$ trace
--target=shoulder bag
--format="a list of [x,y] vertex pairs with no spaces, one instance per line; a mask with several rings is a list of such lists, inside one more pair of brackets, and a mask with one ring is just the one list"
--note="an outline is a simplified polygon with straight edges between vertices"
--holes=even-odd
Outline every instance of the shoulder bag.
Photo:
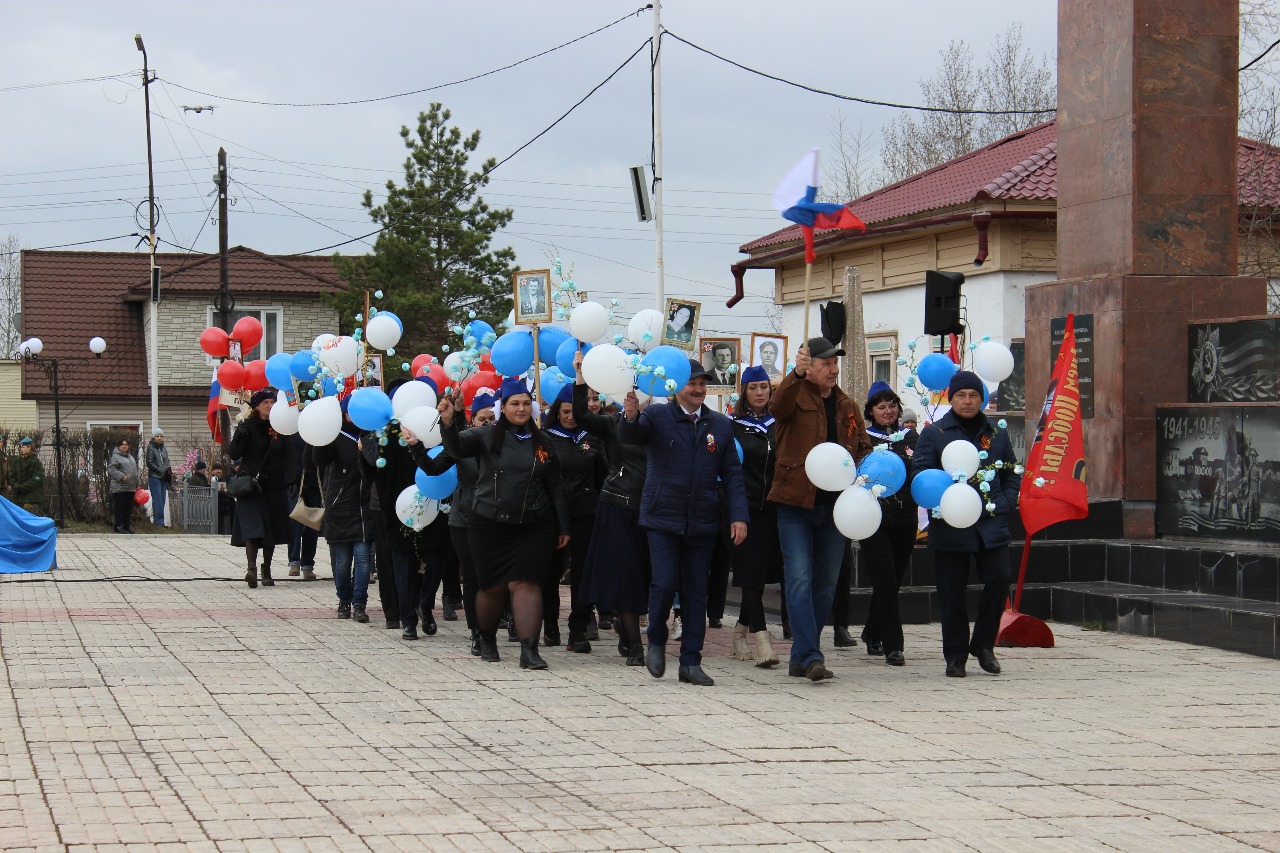
[[[305,504],[305,499],[300,491],[299,496],[289,516],[293,520],[307,527],[317,531],[321,530],[325,510],[323,504],[319,507],[312,507]],[[317,480],[319,483],[319,471],[316,467]]]

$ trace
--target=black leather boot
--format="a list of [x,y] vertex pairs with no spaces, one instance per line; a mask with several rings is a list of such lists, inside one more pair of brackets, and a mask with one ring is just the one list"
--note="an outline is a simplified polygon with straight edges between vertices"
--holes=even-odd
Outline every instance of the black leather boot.
[[520,666],[523,669],[544,670],[548,668],[548,663],[538,654],[538,637],[520,640],[521,649]]
[[500,660],[496,638],[496,631],[489,632],[478,632],[478,638],[481,660],[488,662],[496,662]]
[[271,567],[269,563],[264,563],[261,570],[262,576],[262,584],[264,587],[269,586],[274,586],[274,581],[271,572]]
[[474,656],[481,656],[481,644],[479,632],[473,629],[471,632],[471,642],[470,653]]

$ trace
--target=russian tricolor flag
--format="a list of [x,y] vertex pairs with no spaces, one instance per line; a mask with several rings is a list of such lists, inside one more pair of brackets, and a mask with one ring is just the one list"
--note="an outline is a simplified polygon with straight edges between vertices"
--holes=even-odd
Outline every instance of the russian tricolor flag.
[[815,202],[818,185],[819,150],[814,148],[792,168],[777,186],[773,195],[773,205],[784,218],[799,225],[804,237],[806,263],[813,263],[815,259],[813,243],[815,229],[865,230],[866,226],[846,205]]
[[207,419],[214,441],[218,442],[222,441],[219,416],[221,387],[215,370],[213,375],[207,411]]

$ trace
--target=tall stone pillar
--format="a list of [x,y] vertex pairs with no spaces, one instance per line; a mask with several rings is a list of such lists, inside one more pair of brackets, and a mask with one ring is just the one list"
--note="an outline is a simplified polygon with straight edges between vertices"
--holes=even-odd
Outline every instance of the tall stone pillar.
[[1186,401],[1189,321],[1266,313],[1266,281],[1238,276],[1237,132],[1238,0],[1060,0],[1058,27],[1058,280],[1026,289],[1027,424],[1029,445],[1051,371],[1051,321],[1067,314],[1092,315],[1094,412],[1084,423],[1090,500],[1121,500],[1124,536],[1136,538],[1154,537],[1155,407]]

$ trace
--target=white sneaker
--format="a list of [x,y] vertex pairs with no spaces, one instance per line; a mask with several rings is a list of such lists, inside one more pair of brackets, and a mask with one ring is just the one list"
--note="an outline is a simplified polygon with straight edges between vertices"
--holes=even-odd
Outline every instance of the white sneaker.
[[682,635],[682,624],[680,616],[674,616],[670,636],[671,639],[676,640],[681,639]]

